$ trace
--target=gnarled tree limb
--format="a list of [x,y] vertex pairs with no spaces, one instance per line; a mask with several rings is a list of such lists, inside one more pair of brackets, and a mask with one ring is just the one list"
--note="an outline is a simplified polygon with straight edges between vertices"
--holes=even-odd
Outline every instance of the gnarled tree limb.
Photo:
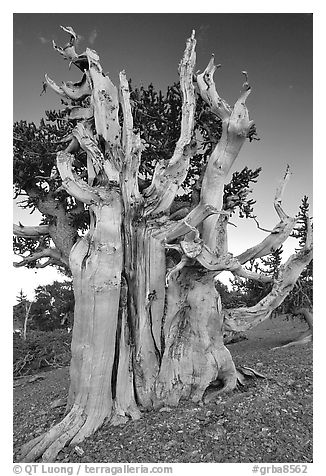
[[43,258],[50,258],[46,262],[42,263],[36,263],[35,268],[43,268],[51,264],[63,265],[68,266],[69,263],[67,261],[60,252],[60,251],[55,248],[48,248],[32,253],[28,257],[23,257],[22,261],[18,262],[14,262],[14,267],[18,268],[37,261]]
[[[222,134],[219,142],[214,149],[209,159],[203,179],[201,191],[201,199],[204,203],[208,203],[218,209],[223,209],[223,204],[224,186],[226,182],[226,178],[253,124],[249,119],[248,111],[245,102],[251,90],[249,84],[245,81],[240,97],[232,109],[225,101],[221,99],[217,93],[213,79],[213,75],[216,68],[214,64],[214,58],[213,56],[206,69],[202,74],[197,76],[197,82],[201,96],[215,114],[222,119]],[[217,226],[218,217],[209,217],[204,221],[202,238],[211,250],[215,250],[218,246],[222,246],[223,250],[217,250],[219,252],[225,252],[227,237],[225,231],[224,222],[221,221],[223,240],[217,240],[219,232],[219,226]]]
[[280,267],[278,275],[275,279],[271,292],[254,306],[247,308],[226,309],[224,312],[224,324],[226,330],[241,331],[250,329],[269,317],[273,310],[277,308],[283,301],[294,286],[301,273],[310,262],[312,258],[313,254],[311,230],[311,225],[309,221],[307,238],[305,246],[298,252],[291,255],[287,261]]
[[167,164],[160,162],[156,166],[151,185],[143,192],[146,198],[146,215],[154,215],[165,211],[169,209],[181,184],[185,180],[189,166],[191,156],[195,153],[196,147],[193,141],[194,114],[195,112],[195,92],[193,82],[193,73],[196,59],[195,50],[196,41],[193,30],[191,37],[188,39],[184,54],[179,67],[180,84],[182,95],[182,109],[181,130],[179,139],[177,143],[172,157]]
[[103,73],[99,58],[99,57],[95,51],[87,48],[86,54],[89,64],[89,73],[92,86],[92,103],[94,110],[94,115],[96,130],[98,137],[104,139],[106,144],[106,152],[110,154],[112,159],[116,160],[115,154],[110,153],[112,149],[115,150],[120,144],[120,139],[121,129],[119,124],[118,115],[119,106],[118,91],[111,81],[109,77]]
[[185,218],[181,219],[169,226],[165,233],[160,231],[159,233],[165,240],[167,242],[171,241],[190,232],[204,220],[204,219],[213,214],[223,214],[227,212],[217,210],[212,206],[207,204],[199,203],[196,207],[187,214]]
[[47,225],[31,226],[25,226],[21,224],[18,225],[14,224],[13,227],[13,231],[14,235],[27,238],[38,238],[41,236],[48,235],[49,233],[49,226]]
[[232,110],[230,106],[218,95],[213,77],[214,73],[221,65],[215,65],[214,60],[214,54],[213,54],[209,63],[204,72],[196,76],[197,83],[201,96],[204,100],[210,107],[212,112],[216,114],[222,121],[227,120],[230,116]]
[[71,195],[78,200],[82,202],[87,204],[91,204],[99,201],[107,196],[107,192],[99,187],[95,188],[91,187],[74,173],[72,169],[72,164],[74,160],[74,155],[69,153],[70,152],[62,151],[57,154],[57,166],[61,176],[62,180],[62,187]]
[[268,236],[260,243],[248,249],[244,252],[237,256],[237,258],[241,264],[243,264],[250,260],[265,256],[269,254],[280,247],[285,240],[289,237],[296,223],[296,219],[289,216],[285,213],[282,207],[282,202],[285,186],[290,177],[289,166],[287,166],[286,172],[276,191],[274,199],[274,207],[281,221],[276,225]]
[[271,276],[263,273],[259,273],[252,271],[246,269],[241,266],[237,268],[230,271],[236,276],[242,277],[243,278],[250,279],[264,283],[272,283],[275,279]]
[[[87,123],[83,122],[79,122],[74,129],[72,133],[73,137],[77,139],[80,146],[87,154],[87,161],[88,183],[91,186],[95,177],[101,171],[103,171],[104,157],[98,146],[96,142],[90,127],[87,127]],[[111,175],[107,178],[117,180],[117,170],[113,177]]]
[[120,87],[119,92],[120,98],[120,102],[123,114],[122,142],[123,158],[123,171],[124,179],[122,183],[123,194],[126,201],[130,203],[135,200],[139,201],[141,198],[138,185],[138,176],[143,146],[140,138],[140,134],[135,134],[133,131],[133,120],[130,101],[130,95],[129,86],[125,71],[121,71],[119,76],[120,80]]
[[68,43],[63,47],[58,47],[53,40],[53,48],[61,54],[65,59],[69,61],[69,68],[73,62],[76,66],[83,71],[85,68],[85,64],[81,60],[85,58],[84,55],[78,55],[76,52],[75,47],[78,41],[78,35],[74,31],[72,27],[68,26],[69,27],[60,26],[61,29],[70,35],[70,39]]

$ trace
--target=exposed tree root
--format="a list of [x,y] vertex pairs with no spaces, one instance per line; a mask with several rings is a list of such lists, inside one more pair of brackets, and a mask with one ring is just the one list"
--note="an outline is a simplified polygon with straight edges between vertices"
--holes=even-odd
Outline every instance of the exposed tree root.
[[[101,415],[97,412],[86,416],[84,409],[75,403],[70,411],[64,419],[42,435],[37,437],[23,445],[21,449],[19,461],[26,463],[34,462],[41,458],[43,463],[54,462],[59,452],[68,444],[72,446],[79,443],[92,434],[104,423],[107,415]],[[233,391],[236,388],[237,384],[244,385],[245,380],[249,377],[258,377],[265,378],[265,376],[248,367],[242,367],[235,369],[232,359],[226,359],[219,371],[218,378],[206,389],[205,393],[201,391],[199,392],[205,405],[214,400],[222,394]],[[125,422],[130,419],[126,416],[119,415],[115,413],[109,423],[113,425],[127,423]],[[133,420],[140,418],[140,411],[131,416]],[[198,398],[192,398],[193,401],[198,401]],[[198,389],[194,392],[197,396]]]
[[311,332],[312,334],[313,330],[313,312],[306,308],[297,308],[299,309],[295,309],[293,312],[294,315],[302,315],[308,325]]
[[302,315],[307,323],[309,327],[309,329],[301,334],[298,338],[283,345],[274,347],[270,350],[275,350],[277,349],[290,347],[296,345],[300,345],[312,342],[313,338],[313,315],[311,311],[310,311],[306,308],[301,308],[293,310],[293,315]]
[[[35,438],[22,446],[19,457],[20,462],[28,463],[36,461],[41,458],[43,462],[54,462],[60,451],[67,445],[74,446],[81,442],[86,438],[93,434],[96,430],[100,428],[107,418],[107,412],[100,412],[94,409],[88,416],[85,412],[78,404],[74,404],[70,412],[66,415],[64,419],[42,435]],[[132,413],[128,411],[129,418],[126,413],[124,415],[119,414],[115,408],[109,423],[114,426],[124,424],[131,419],[135,420],[140,418],[141,414],[138,409]]]
[[85,423],[86,419],[83,409],[76,405],[75,405],[64,419],[44,434],[28,442],[21,448],[20,461],[27,463],[35,461],[42,456],[42,462],[51,462],[55,461],[56,457],[63,447],[77,435]]
[[270,350],[275,350],[277,349],[290,347],[292,346],[305,344],[311,342],[312,342],[313,338],[312,332],[309,330],[302,334],[296,339],[295,340],[283,345],[274,347]]
[[204,395],[202,399],[203,403],[205,404],[209,403],[213,401],[222,394],[224,394],[232,391],[236,388],[237,384],[237,379],[236,375],[234,375],[226,380],[224,382],[219,379],[215,380],[205,391]]
[[237,368],[237,383],[241,385],[244,385],[246,381],[247,380],[251,378],[256,378],[256,377],[265,379],[266,377],[265,375],[260,373],[256,370],[246,366],[241,366]]
[[205,394],[202,401],[206,404],[213,401],[222,394],[224,394],[233,390],[239,385],[243,386],[248,379],[257,377],[262,378],[266,378],[266,376],[262,374],[251,368],[245,366],[237,367],[235,374],[229,376],[225,382],[221,381],[221,379],[218,379],[211,384],[206,390]]

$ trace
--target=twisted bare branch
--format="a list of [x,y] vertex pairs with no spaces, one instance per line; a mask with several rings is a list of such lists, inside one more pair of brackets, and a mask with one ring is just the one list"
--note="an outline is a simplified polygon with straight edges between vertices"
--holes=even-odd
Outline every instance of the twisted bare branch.
[[107,197],[107,192],[102,188],[94,188],[90,186],[84,181],[78,177],[72,168],[72,164],[74,160],[74,155],[66,151],[62,151],[57,154],[57,167],[61,176],[62,180],[62,187],[71,195],[78,200],[84,203],[89,204],[95,203]]
[[311,231],[311,225],[309,221],[307,240],[304,247],[299,252],[292,254],[286,262],[280,267],[278,275],[274,280],[274,284],[270,293],[266,296],[254,306],[247,308],[226,309],[224,312],[224,324],[226,330],[242,331],[250,329],[269,317],[273,310],[277,308],[284,300],[288,294],[293,288],[300,275],[313,258],[313,251]]
[[222,65],[215,65],[214,60],[214,54],[213,54],[209,63],[205,70],[200,74],[196,76],[197,83],[201,96],[204,100],[210,107],[212,112],[216,114],[223,121],[229,119],[232,110],[225,100],[222,99],[217,92],[213,76],[215,72]]
[[146,215],[160,213],[169,209],[181,184],[185,180],[189,166],[191,156],[193,156],[196,150],[196,145],[193,139],[194,117],[196,101],[195,100],[195,92],[193,82],[193,73],[196,59],[195,48],[196,43],[195,36],[194,30],[191,36],[187,41],[185,52],[179,66],[180,85],[182,94],[182,107],[181,130],[179,139],[177,143],[172,157],[166,165],[164,162],[157,163],[151,185],[144,192],[146,199]]
[[69,263],[67,261],[63,256],[58,249],[54,248],[48,248],[32,253],[28,257],[23,257],[22,261],[12,263],[15,268],[22,267],[35,262],[44,258],[50,258],[43,263],[36,263],[34,268],[43,268],[51,264],[68,266]]
[[120,103],[122,108],[123,114],[122,147],[124,156],[123,160],[124,166],[124,179],[122,183],[123,194],[126,201],[130,202],[134,200],[140,200],[141,196],[139,191],[138,182],[138,175],[141,159],[141,154],[143,147],[140,137],[140,134],[135,134],[133,131],[133,120],[130,101],[130,95],[129,86],[125,71],[121,71],[119,76],[120,78]]
[[[246,100],[250,93],[251,89],[247,81],[243,85],[240,97],[239,98],[232,109],[217,93],[213,78],[213,75],[217,67],[214,63],[214,57],[212,57],[207,67],[203,73],[197,76],[197,82],[200,94],[203,99],[210,107],[211,111],[221,118],[222,122],[222,134],[220,140],[214,149],[208,161],[202,184],[201,193],[201,199],[204,203],[208,203],[218,209],[223,209],[223,204],[224,186],[226,182],[226,178],[244,142],[248,136],[249,131],[253,124],[249,119],[249,115],[246,105]],[[218,217],[208,217],[203,224],[203,233],[202,237],[205,243],[213,250],[217,249],[218,253],[225,253],[227,240],[225,224],[222,220],[218,225]],[[224,238],[223,240],[217,240],[220,230]],[[218,248],[221,244],[222,249]]]
[[265,256],[279,248],[282,244],[290,235],[296,223],[296,219],[289,216],[283,211],[282,204],[283,196],[285,187],[290,177],[290,171],[288,165],[285,174],[276,191],[274,199],[274,207],[280,219],[280,221],[273,229],[267,237],[260,243],[248,249],[244,252],[237,256],[237,258],[241,264],[243,264],[250,260]]
[[202,223],[204,219],[213,214],[224,214],[227,212],[217,210],[210,205],[204,204],[200,202],[200,203],[183,218],[169,226],[167,230],[159,233],[164,238],[166,242],[169,242],[192,231],[197,226]]

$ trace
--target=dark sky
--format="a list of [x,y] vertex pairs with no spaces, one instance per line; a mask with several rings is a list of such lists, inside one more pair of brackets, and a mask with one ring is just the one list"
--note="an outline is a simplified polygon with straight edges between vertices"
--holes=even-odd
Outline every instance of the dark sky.
[[[288,163],[293,174],[285,192],[284,201],[285,211],[292,215],[296,214],[303,195],[307,194],[312,202],[312,14],[248,14],[215,14],[112,14],[108,13],[94,14],[34,14],[14,14],[14,64],[14,120],[23,120],[38,122],[46,109],[60,108],[59,96],[49,90],[46,95],[39,96],[45,72],[59,84],[63,80],[80,80],[80,73],[74,66],[69,72],[67,63],[52,47],[53,38],[58,45],[64,45],[68,38],[58,25],[71,26],[82,36],[78,51],[82,52],[88,46],[99,53],[104,71],[109,73],[112,80],[116,85],[119,71],[125,69],[135,86],[152,82],[156,88],[165,90],[167,86],[178,79],[177,68],[185,46],[185,41],[192,29],[196,29],[197,45],[197,69],[203,70],[209,61],[211,53],[215,53],[216,63],[222,63],[222,68],[215,73],[215,81],[220,95],[230,104],[234,104],[243,82],[241,71],[247,70],[252,88],[252,92],[247,102],[250,118],[255,121],[261,141],[245,144],[236,163],[236,169],[240,170],[246,165],[252,168],[262,166],[261,180],[255,185],[253,197],[258,201],[255,211],[263,228],[271,228],[278,222],[272,203],[275,189]],[[237,229],[230,227],[230,251],[237,253],[263,239],[265,234],[255,228],[254,222],[242,220]],[[290,240],[288,247],[295,246],[294,240]]]

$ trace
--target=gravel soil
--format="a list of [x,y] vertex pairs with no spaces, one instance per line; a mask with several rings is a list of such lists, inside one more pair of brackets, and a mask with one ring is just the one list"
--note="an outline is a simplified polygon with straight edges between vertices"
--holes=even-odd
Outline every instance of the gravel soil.
[[[300,321],[288,321],[283,317],[268,320],[246,334],[248,339],[228,346],[236,364],[254,368],[267,377],[248,380],[246,385],[205,405],[185,402],[172,409],[167,407],[144,414],[140,420],[115,427],[105,425],[76,448],[67,447],[59,455],[58,460],[63,462],[112,463],[225,463],[229,462],[238,463],[305,463],[312,462],[312,344],[299,345],[271,351],[272,347],[284,344],[298,336],[307,326]],[[14,455],[18,452],[20,446],[31,438],[39,435],[61,419],[64,412],[64,405],[53,408],[59,399],[66,398],[69,385],[69,368],[62,368],[40,374],[39,380],[28,377],[14,381]]]

